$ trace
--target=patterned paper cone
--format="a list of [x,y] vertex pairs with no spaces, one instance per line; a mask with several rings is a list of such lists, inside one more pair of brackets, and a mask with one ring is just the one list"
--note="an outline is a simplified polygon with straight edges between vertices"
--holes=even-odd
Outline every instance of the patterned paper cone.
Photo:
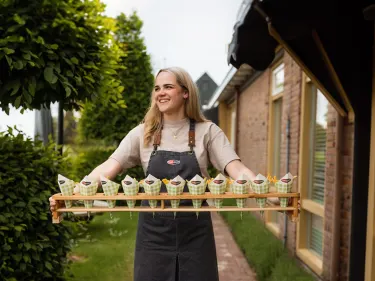
[[[75,182],[59,174],[58,177],[58,182],[60,190],[62,195],[67,196],[72,196],[74,192]],[[66,209],[67,208],[71,208],[72,206],[72,201],[70,200],[64,200]]]
[[[260,174],[258,174],[255,179],[251,182],[251,186],[253,190],[256,194],[265,194],[269,192],[269,182],[267,178]],[[266,204],[267,198],[256,198],[256,201],[259,207],[263,208]],[[264,213],[262,212],[261,212],[262,214]]]
[[[134,179],[127,175],[126,176],[121,182],[124,192],[125,195],[131,196],[135,196],[138,194],[140,185],[138,181]],[[126,200],[128,208],[134,208],[136,203],[136,200]]]
[[[100,176],[100,178],[103,190],[105,196],[110,196],[117,195],[118,193],[119,187],[120,185],[108,179],[103,176]],[[107,200],[108,206],[110,208],[114,208],[116,204],[116,200]]]
[[[227,186],[227,181],[225,177],[221,174],[219,174],[213,179],[208,182],[208,187],[211,193],[217,195],[221,194],[225,194]],[[214,201],[214,206],[217,208],[221,208],[223,205],[223,201],[225,200],[218,198],[214,198],[213,203]]]
[[[206,181],[203,179],[198,175],[197,175],[187,183],[188,185],[189,193],[193,195],[200,195],[205,194],[206,186]],[[201,207],[203,200],[201,199],[192,199],[193,207],[196,208],[201,208]],[[196,212],[197,217],[198,219],[199,213],[199,212]]]
[[[160,194],[161,186],[161,181],[158,179],[157,179],[150,174],[144,181],[143,186],[146,194],[149,195],[155,196]],[[157,206],[157,201],[159,200],[148,200],[151,208],[156,208]]]
[[[98,183],[95,181],[90,180],[87,176],[80,182],[80,194],[86,196],[92,196],[96,194],[97,193]],[[84,200],[83,199],[85,208],[92,208],[93,204],[93,200]]]
[[[233,194],[248,194],[249,192],[249,187],[250,183],[247,176],[243,174],[236,179],[236,180],[232,182],[231,186],[231,190]],[[236,204],[238,208],[244,208],[246,205],[247,198],[236,198]],[[242,211],[240,214],[242,221]]]
[[[289,173],[285,175],[285,176],[275,183],[276,189],[278,193],[290,193],[292,188],[293,180],[293,176]],[[289,198],[279,198],[280,203],[280,207],[287,207],[288,205]]]
[[[170,181],[166,180],[162,180],[165,184],[167,189],[168,195],[174,196],[176,195],[180,195],[184,192],[183,191],[185,184],[185,180],[184,180],[179,176],[176,177]],[[173,208],[178,208],[180,203],[180,199],[174,199],[170,200],[172,209]],[[174,217],[176,217],[176,212],[174,212]]]

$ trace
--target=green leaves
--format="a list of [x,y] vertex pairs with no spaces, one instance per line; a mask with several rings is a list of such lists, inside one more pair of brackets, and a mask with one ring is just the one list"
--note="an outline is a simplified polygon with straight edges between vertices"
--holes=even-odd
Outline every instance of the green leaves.
[[[113,68],[110,64],[110,59],[106,65],[105,72],[108,78],[103,79],[102,90],[99,96],[93,101],[85,104],[83,114],[82,112],[78,131],[81,139],[101,139],[111,144],[120,142],[127,133],[141,122],[149,105],[153,81],[152,69],[149,56],[146,52],[146,47],[141,37],[141,32],[142,22],[135,13],[129,16],[122,14],[116,19],[115,40],[111,51],[119,54],[120,63],[121,67]],[[87,63],[91,73],[91,65]],[[89,80],[85,75],[83,80]]]
[[[11,1],[13,5],[0,5],[0,38],[0,63],[2,67],[2,74],[0,78],[0,110],[9,111],[9,105],[23,108],[38,109],[43,105],[58,101],[64,101],[65,110],[77,109],[79,104],[105,93],[109,97],[116,94],[109,81],[119,81],[117,70],[121,68],[119,64],[122,52],[116,44],[108,45],[109,39],[114,43],[115,20],[103,16],[104,6],[99,0],[91,1],[77,1],[63,0],[59,1],[45,0],[36,0],[34,1]],[[18,89],[6,87],[7,82],[19,80],[21,85]]]
[[56,83],[58,79],[56,75],[55,76],[53,67],[46,67],[44,70],[44,79],[51,84],[55,84]]
[[66,263],[66,256],[69,251],[72,237],[70,230],[63,224],[56,225],[51,223],[51,215],[49,211],[48,197],[52,194],[57,192],[57,173],[64,165],[64,159],[57,154],[53,144],[45,146],[39,141],[33,141],[27,138],[23,134],[17,133],[17,129],[10,128],[6,134],[0,134],[0,145],[1,149],[0,158],[0,243],[1,253],[0,280],[52,280],[51,275],[55,276],[54,280],[63,280],[58,276],[63,276]]

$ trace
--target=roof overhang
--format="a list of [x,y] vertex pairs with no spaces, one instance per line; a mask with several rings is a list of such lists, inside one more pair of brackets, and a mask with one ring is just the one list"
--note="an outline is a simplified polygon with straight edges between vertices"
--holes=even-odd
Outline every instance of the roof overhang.
[[[371,59],[367,60],[362,59],[361,56],[371,58],[371,49],[364,46],[372,46],[372,23],[364,21],[362,10],[372,1],[360,1],[348,2],[320,0],[314,1],[284,0],[253,0],[245,17],[235,25],[232,41],[229,47],[228,62],[237,68],[246,63],[257,70],[264,70],[271,64],[275,56],[275,49],[278,44],[282,45],[312,80],[317,84],[320,89],[335,107],[341,115],[348,115],[353,121],[356,106],[360,107],[360,103],[357,104],[357,97],[348,93],[359,92],[355,88],[356,82],[363,81],[363,76],[359,79],[358,75],[364,75],[371,86]],[[365,69],[369,71],[361,74],[355,72],[354,69]],[[361,36],[360,32],[365,32],[368,36]]]
[[236,92],[236,88],[240,87],[248,80],[255,70],[248,65],[244,64],[237,69],[235,67],[231,66],[226,76],[220,86],[217,88],[209,102],[207,108],[209,109],[215,106],[217,102],[225,101],[231,98]]

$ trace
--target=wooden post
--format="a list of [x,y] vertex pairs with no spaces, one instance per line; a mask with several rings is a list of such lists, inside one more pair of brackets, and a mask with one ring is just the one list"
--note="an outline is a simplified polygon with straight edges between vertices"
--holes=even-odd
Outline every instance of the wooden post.
[[56,199],[56,204],[53,212],[52,213],[52,222],[55,223],[60,223],[63,219],[63,214],[56,211],[61,207],[62,207],[61,201],[57,200]]
[[294,208],[292,217],[292,221],[295,222],[298,220],[299,211],[298,208],[298,204],[299,198],[297,197],[293,197],[293,208]]

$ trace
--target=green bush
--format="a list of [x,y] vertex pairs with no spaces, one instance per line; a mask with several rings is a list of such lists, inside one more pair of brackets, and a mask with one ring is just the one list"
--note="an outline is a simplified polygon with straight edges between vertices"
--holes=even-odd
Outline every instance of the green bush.
[[52,224],[48,198],[54,193],[58,192],[57,181],[57,174],[63,163],[63,158],[58,155],[53,144],[44,147],[40,141],[33,142],[21,133],[14,134],[11,128],[7,132],[0,134],[0,266],[0,280],[14,281],[27,280],[63,280],[64,268],[66,264],[66,255],[70,248],[70,230],[63,224]]

